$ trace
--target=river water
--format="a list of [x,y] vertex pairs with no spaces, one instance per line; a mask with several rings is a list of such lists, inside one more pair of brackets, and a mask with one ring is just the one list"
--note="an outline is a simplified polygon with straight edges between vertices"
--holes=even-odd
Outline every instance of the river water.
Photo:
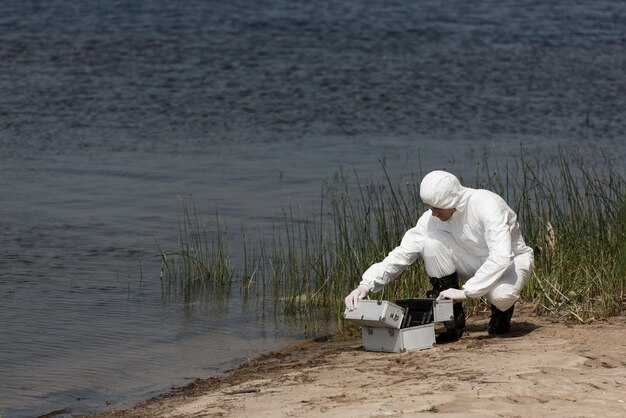
[[[383,159],[394,180],[441,167],[472,180],[483,151],[504,160],[516,161],[522,144],[526,155],[548,157],[561,147],[582,153],[590,164],[601,165],[608,154],[621,168],[626,154],[626,7],[623,1],[574,2],[569,0],[501,1],[322,1],[276,0],[189,1],[3,0],[0,9],[0,417],[31,416],[65,408],[68,415],[118,408],[186,383],[191,378],[210,376],[250,357],[307,337],[301,323],[277,324],[234,293],[229,301],[189,304],[160,290],[158,248],[176,248],[180,202],[192,197],[199,213],[210,220],[216,211],[233,232],[245,224],[267,229],[289,205],[305,212],[319,199],[322,182],[342,168],[356,169],[363,176],[380,177]],[[235,254],[242,248],[234,232],[230,248]]]

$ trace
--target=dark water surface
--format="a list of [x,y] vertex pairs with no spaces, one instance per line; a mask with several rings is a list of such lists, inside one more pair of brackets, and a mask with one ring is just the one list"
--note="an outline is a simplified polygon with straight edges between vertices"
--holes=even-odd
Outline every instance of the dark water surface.
[[[622,1],[575,2],[571,1],[286,1],[45,1],[3,0],[0,11],[0,417],[29,416],[67,407],[71,415],[126,405],[195,378],[221,372],[236,362],[305,337],[302,324],[276,326],[235,294],[228,303],[200,302],[190,305],[160,290],[158,247],[176,247],[180,199],[192,195],[200,213],[210,218],[217,207],[222,219],[236,230],[243,222],[265,228],[290,204],[306,209],[318,201],[322,182],[342,167],[354,167],[363,175],[381,176],[379,160],[384,158],[394,178],[444,167],[471,179],[483,149],[504,160],[516,160],[521,143],[531,156],[555,154],[557,145],[581,151],[591,163],[602,164],[607,153],[621,166],[626,155],[626,4]],[[242,247],[235,239],[230,246],[235,254]]]

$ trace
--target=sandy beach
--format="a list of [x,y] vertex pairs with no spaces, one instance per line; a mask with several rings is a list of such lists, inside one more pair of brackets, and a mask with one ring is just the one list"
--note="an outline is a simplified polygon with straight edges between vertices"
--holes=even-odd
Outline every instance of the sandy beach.
[[431,349],[398,353],[365,352],[359,336],[346,338],[333,337],[300,343],[249,361],[221,376],[195,381],[187,386],[139,404],[130,409],[95,415],[100,418],[109,417],[410,417],[433,416],[496,417],[626,417],[626,316],[580,324],[533,315],[528,306],[518,308],[511,334],[505,337],[489,337],[486,329],[488,318],[486,314],[470,317],[467,332],[460,341],[438,345]]

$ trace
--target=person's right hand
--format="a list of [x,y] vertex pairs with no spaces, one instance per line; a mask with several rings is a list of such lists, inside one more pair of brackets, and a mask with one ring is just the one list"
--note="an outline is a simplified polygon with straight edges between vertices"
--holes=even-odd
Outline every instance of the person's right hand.
[[365,285],[360,285],[350,293],[345,299],[345,304],[348,310],[352,311],[352,310],[356,309],[358,304],[358,300],[365,298],[369,292],[369,288]]

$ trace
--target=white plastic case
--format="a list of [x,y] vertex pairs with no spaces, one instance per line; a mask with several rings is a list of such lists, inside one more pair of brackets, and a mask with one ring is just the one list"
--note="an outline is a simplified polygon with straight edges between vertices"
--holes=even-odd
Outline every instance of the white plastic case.
[[432,348],[435,344],[435,337],[434,322],[427,324],[401,329],[373,327],[366,326],[362,328],[363,345],[365,350],[370,351],[395,352],[402,352],[408,350],[418,350]]

